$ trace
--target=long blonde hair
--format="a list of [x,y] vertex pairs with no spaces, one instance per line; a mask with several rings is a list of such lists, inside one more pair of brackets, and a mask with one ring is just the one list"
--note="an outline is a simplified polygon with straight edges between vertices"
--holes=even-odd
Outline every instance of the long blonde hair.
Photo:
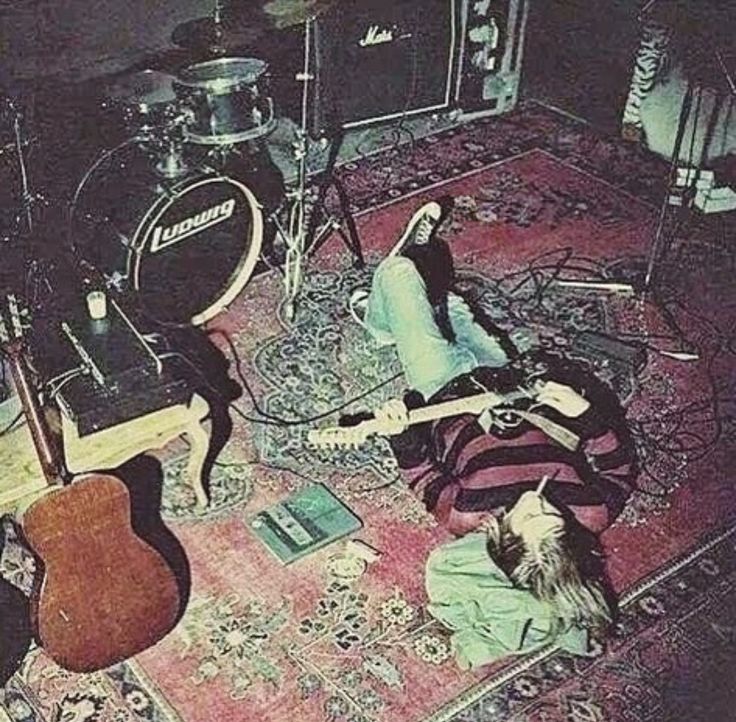
[[536,546],[528,545],[521,536],[512,533],[506,520],[502,519],[489,527],[487,548],[492,559],[507,575],[517,587],[528,589],[535,597],[550,604],[558,612],[559,626],[555,633],[574,625],[589,629],[597,634],[603,634],[612,622],[612,610],[607,600],[600,580],[585,576],[581,570],[580,560],[576,558],[572,537],[567,525],[551,530]]

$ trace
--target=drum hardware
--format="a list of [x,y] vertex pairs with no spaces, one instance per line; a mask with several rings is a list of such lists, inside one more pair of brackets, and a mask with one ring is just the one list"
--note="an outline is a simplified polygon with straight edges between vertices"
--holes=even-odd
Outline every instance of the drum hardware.
[[[308,129],[309,117],[309,85],[315,78],[311,71],[312,41],[314,17],[305,20],[303,66],[302,71],[296,75],[296,80],[302,83],[302,95],[300,124],[296,131],[296,139],[292,146],[297,167],[296,187],[286,197],[292,202],[288,212],[288,229],[283,226],[276,212],[271,217],[286,248],[286,256],[284,268],[284,285],[285,289],[284,310],[287,321],[291,321],[295,318],[296,301],[303,279],[303,268],[306,255],[319,249],[333,232],[337,232],[354,255],[359,268],[364,265],[360,240],[355,223],[349,208],[349,201],[343,186],[334,172],[336,163],[342,143],[343,134],[332,140],[326,168],[322,171],[316,201],[310,204],[307,195],[308,175],[307,160],[310,142]],[[325,212],[325,202],[329,187],[334,187],[337,192],[343,219],[347,228],[346,234],[341,222]]]
[[241,9],[225,18],[223,16],[223,8],[221,0],[215,0],[211,14],[205,17],[189,20],[177,26],[172,33],[171,39],[174,44],[185,49],[214,56],[225,56],[228,52],[228,48],[239,47],[253,43],[265,29],[262,19],[249,12],[246,23]]
[[183,106],[173,89],[174,76],[156,70],[148,69],[134,74],[119,81],[109,89],[107,101],[103,103],[103,107],[111,107],[119,112],[128,131],[133,134],[132,142],[148,156],[159,174],[169,179],[178,178],[189,170],[189,165],[185,162],[183,151],[185,127],[193,121],[193,115],[189,109]]
[[193,115],[189,109],[180,107],[180,112],[170,120],[163,133],[153,135],[151,139],[153,146],[152,158],[156,161],[155,168],[160,175],[168,179],[175,179],[181,177],[191,169],[184,156],[184,136],[187,125],[192,122]]
[[168,143],[166,151],[162,153],[155,167],[157,172],[164,177],[168,179],[175,179],[185,174],[190,168],[183,156],[181,144],[173,140]]
[[220,0],[215,0],[213,11],[213,28],[214,42],[212,48],[212,53],[216,55],[225,55],[227,51],[223,44],[222,9]]
[[20,205],[14,220],[16,226],[20,226],[22,219],[25,219],[25,230],[28,235],[32,235],[34,228],[34,207],[38,204],[45,203],[45,197],[39,193],[34,193],[31,189],[25,151],[30,144],[30,139],[25,136],[24,129],[24,113],[12,98],[6,97],[4,101],[4,114],[12,120],[13,141],[6,148],[13,151],[17,161],[21,187],[20,200]]
[[128,130],[134,134],[144,136],[155,135],[179,114],[178,100],[173,88],[174,76],[151,68],[124,77],[108,88],[106,99],[103,103],[103,107],[108,107],[119,111],[122,116]]

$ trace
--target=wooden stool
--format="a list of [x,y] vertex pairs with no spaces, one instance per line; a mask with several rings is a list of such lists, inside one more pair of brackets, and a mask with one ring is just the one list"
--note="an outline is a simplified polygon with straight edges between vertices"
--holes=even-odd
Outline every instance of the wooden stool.
[[65,414],[61,413],[61,424],[65,462],[69,471],[75,474],[118,466],[141,453],[161,448],[171,441],[181,436],[185,436],[190,445],[190,452],[186,473],[194,491],[198,508],[205,508],[209,502],[204,486],[202,475],[204,462],[209,448],[209,436],[202,423],[209,414],[209,404],[200,396],[195,393],[189,403],[167,407],[85,436],[80,437],[76,425]]
[[[142,453],[160,448],[180,436],[185,436],[190,445],[190,453],[186,473],[194,491],[198,508],[204,508],[209,504],[202,476],[204,462],[209,448],[209,435],[202,424],[209,412],[209,404],[196,393],[188,404],[179,404],[156,411],[103,430],[81,437],[73,421],[61,413],[61,424],[65,462],[69,471],[76,474],[115,467]],[[0,512],[11,512],[21,506],[25,506],[44,491],[47,486],[28,427],[24,425],[0,438]]]

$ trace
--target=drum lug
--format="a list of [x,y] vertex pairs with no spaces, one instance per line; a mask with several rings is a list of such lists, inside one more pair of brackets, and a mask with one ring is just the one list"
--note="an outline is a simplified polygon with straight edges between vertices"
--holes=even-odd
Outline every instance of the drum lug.
[[116,271],[111,274],[106,276],[108,283],[108,287],[113,288],[118,292],[122,292],[125,288],[127,286],[128,276],[123,274],[118,271]]

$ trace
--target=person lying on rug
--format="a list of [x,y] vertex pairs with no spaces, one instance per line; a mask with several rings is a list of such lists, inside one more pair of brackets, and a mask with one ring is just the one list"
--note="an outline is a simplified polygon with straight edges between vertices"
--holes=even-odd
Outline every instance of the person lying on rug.
[[[589,630],[599,630],[610,620],[611,609],[604,593],[604,571],[594,536],[614,522],[631,492],[636,472],[635,450],[616,393],[580,365],[541,351],[519,352],[509,338],[454,290],[453,259],[446,243],[434,235],[443,215],[438,203],[428,203],[415,213],[398,243],[376,269],[370,291],[357,290],[350,299],[351,313],[380,344],[395,344],[410,390],[403,400],[391,400],[375,413],[377,423],[386,435],[409,485],[441,523],[461,538],[433,553],[429,560],[427,585],[433,614],[456,631],[453,642],[462,666],[477,666],[504,654],[525,651],[556,638],[571,650],[583,653]],[[535,424],[523,423],[514,408],[499,414],[460,414],[410,426],[409,410],[451,399],[467,399],[486,391],[530,397]],[[364,438],[364,426],[345,430],[355,444]],[[550,478],[543,495],[535,490],[544,474]]]

